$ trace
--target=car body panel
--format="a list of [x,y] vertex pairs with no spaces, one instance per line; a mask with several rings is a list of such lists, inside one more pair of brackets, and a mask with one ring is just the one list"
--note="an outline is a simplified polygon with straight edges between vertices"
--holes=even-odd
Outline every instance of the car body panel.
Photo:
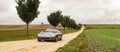
[[62,32],[55,28],[50,28],[48,29],[47,29],[43,31],[38,34],[38,40],[55,40],[56,38],[60,40],[62,39]]

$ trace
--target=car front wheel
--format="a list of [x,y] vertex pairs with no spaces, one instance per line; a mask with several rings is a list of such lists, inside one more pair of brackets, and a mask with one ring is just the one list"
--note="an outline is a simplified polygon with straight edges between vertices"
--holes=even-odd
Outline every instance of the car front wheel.
[[41,41],[40,37],[39,39],[38,37],[38,41]]
[[56,36],[54,41],[57,42],[58,40],[58,36]]

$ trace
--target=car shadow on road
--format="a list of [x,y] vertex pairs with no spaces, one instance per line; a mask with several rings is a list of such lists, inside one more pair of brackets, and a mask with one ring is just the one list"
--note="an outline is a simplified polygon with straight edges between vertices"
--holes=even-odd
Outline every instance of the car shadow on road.
[[[56,42],[56,41],[52,40],[45,40],[41,41],[37,41],[40,42]],[[58,40],[57,43],[58,42],[59,42]]]

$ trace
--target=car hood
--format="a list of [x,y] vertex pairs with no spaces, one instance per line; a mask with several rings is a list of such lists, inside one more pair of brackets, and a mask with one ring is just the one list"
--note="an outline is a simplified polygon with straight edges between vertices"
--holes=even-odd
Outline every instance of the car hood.
[[46,32],[42,32],[37,35],[39,36],[47,36],[48,37],[52,35],[57,35],[58,33]]

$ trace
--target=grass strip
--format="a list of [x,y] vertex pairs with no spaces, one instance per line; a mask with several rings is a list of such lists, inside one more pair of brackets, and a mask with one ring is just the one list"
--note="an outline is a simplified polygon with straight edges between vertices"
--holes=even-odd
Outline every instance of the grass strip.
[[85,33],[83,32],[79,35],[77,36],[79,37],[77,37],[69,42],[69,43],[62,47],[61,47],[57,50],[55,51],[58,52],[82,52],[86,51],[82,49],[85,49],[86,45],[85,44]]
[[[1,29],[0,32],[0,42],[7,41],[13,41],[22,40],[26,40],[27,39],[26,30],[27,29],[18,29],[20,28],[16,29],[18,28],[13,29],[7,28],[9,29]],[[36,39],[37,38],[37,34],[41,32],[41,31],[45,29],[29,29],[29,35],[30,39]],[[73,29],[72,30],[66,29],[64,33],[64,30],[63,29],[61,30],[63,33],[64,34],[75,32],[79,30]]]

